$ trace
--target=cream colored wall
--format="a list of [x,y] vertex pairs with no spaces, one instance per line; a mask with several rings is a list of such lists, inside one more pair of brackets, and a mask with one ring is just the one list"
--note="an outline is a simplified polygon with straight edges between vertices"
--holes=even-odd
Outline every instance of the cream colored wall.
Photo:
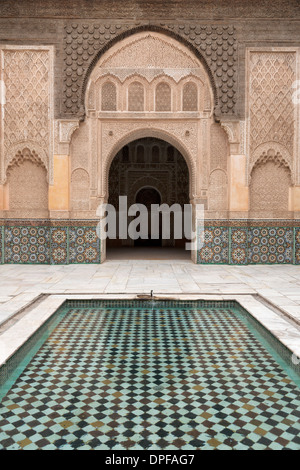
[[229,176],[230,174],[229,183],[229,210],[233,212],[236,211],[242,212],[245,211],[247,212],[249,207],[249,190],[246,184],[246,155],[231,155],[229,158]]
[[54,161],[53,178],[54,182],[53,185],[49,186],[49,211],[69,211],[70,195],[70,172],[69,163],[70,157],[67,155],[54,155]]
[[300,186],[294,186],[294,187],[290,189],[290,210],[296,212],[300,212]]
[[0,185],[0,211],[7,210],[9,206],[8,205],[8,194],[7,187],[3,185]]

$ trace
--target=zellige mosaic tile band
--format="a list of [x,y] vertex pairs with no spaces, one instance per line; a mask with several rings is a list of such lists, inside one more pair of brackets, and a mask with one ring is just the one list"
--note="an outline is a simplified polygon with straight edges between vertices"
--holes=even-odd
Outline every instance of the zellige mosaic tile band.
[[78,226],[72,221],[64,221],[64,225],[60,220],[54,223],[46,220],[40,221],[13,221],[10,222],[0,227],[0,260],[1,264],[47,264],[60,265],[76,263],[77,264],[86,264],[101,263],[100,241],[97,235],[96,229],[97,225],[96,222],[86,221]]
[[[198,230],[197,264],[223,264],[238,265],[261,264],[300,264],[300,231],[299,222],[295,220],[270,220],[266,222],[255,220],[207,220],[202,235],[203,243],[200,248],[200,234]],[[97,221],[61,220],[2,220],[0,224],[0,264],[51,264],[55,265],[74,264],[97,264],[101,262],[101,243],[96,233]]]

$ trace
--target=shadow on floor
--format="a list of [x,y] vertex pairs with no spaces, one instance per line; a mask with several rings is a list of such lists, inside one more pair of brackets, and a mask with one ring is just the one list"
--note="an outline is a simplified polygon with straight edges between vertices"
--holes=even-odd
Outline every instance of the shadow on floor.
[[191,260],[191,252],[181,248],[150,247],[122,247],[120,248],[108,248],[107,250],[106,259],[109,260]]

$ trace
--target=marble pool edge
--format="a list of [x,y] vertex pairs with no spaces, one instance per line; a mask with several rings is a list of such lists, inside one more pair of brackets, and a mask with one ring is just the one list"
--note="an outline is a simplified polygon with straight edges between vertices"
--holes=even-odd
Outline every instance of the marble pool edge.
[[[28,311],[22,317],[4,331],[0,336],[0,367],[5,364],[48,319],[61,307],[68,301],[77,300],[139,300],[138,294],[119,294],[51,294],[39,299],[38,305],[35,306],[36,301],[32,299],[32,306],[29,300],[23,307],[24,311],[27,305]],[[181,301],[185,300],[214,301],[234,301],[244,309],[286,347],[290,351],[293,356],[293,360],[299,361],[300,355],[300,328],[289,319],[284,317],[284,312],[279,313],[269,306],[261,301],[258,295],[246,294],[211,295],[197,294],[177,294],[173,295],[160,294],[155,294],[155,300],[168,300]],[[18,309],[14,314],[11,311],[6,321],[10,320],[19,313]]]

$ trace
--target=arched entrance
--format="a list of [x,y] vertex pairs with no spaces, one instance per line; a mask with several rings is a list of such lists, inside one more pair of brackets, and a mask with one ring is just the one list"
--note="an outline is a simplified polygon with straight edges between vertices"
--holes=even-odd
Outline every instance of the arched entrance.
[[[152,31],[141,31],[125,38],[116,43],[101,56],[88,77],[85,92],[85,119],[78,127],[71,142],[71,217],[85,219],[98,217],[98,209],[120,195],[127,195],[129,206],[137,202],[136,197],[141,188],[154,188],[161,195],[161,203],[172,204],[191,204],[193,211],[193,232],[197,231],[198,222],[202,217],[198,208],[202,206],[211,211],[227,211],[227,172],[228,150],[223,128],[213,120],[214,95],[210,77],[206,69],[192,51],[175,39],[164,34]],[[135,148],[134,172],[130,170],[130,174],[140,178],[130,180],[127,191],[121,189],[122,181],[117,174],[120,168],[127,179],[130,149],[137,140],[148,140],[147,157],[141,145]],[[175,182],[163,176],[171,164],[172,152],[177,155],[185,169],[186,178],[180,179],[180,170]],[[106,238],[101,238],[101,262],[106,260]],[[190,253],[184,253],[197,262],[197,248],[194,243]],[[164,194],[169,187],[177,193],[167,200]],[[170,236],[169,246],[174,248],[174,239],[179,244],[178,239]],[[215,189],[218,185],[223,191],[221,197]],[[166,239],[161,245],[164,249],[169,244]],[[117,239],[113,243],[121,245]],[[186,187],[181,189],[187,179]],[[163,158],[161,148],[165,153]]]
[[[184,211],[185,205],[189,204],[189,169],[183,156],[176,148],[164,140],[152,137],[147,137],[134,140],[126,145],[117,153],[110,166],[108,185],[108,203],[116,208],[118,215],[120,210],[119,201],[119,196],[126,197],[128,209],[135,204],[141,204],[147,211],[146,219],[142,219],[146,224],[144,232],[138,225],[137,229],[140,234],[135,240],[130,235],[129,231],[126,239],[118,236],[114,239],[107,239],[107,260],[118,257],[132,259],[139,257],[149,259],[152,255],[154,259],[179,258],[189,258],[191,253],[185,252],[185,242]],[[159,211],[157,218],[153,218],[153,211],[157,206]],[[128,216],[128,227],[135,217]],[[167,226],[168,222],[170,230],[168,234]],[[177,210],[175,216],[173,209]],[[167,213],[169,207],[171,213]],[[162,217],[166,217],[164,223]],[[177,223],[177,230],[174,228]]]

